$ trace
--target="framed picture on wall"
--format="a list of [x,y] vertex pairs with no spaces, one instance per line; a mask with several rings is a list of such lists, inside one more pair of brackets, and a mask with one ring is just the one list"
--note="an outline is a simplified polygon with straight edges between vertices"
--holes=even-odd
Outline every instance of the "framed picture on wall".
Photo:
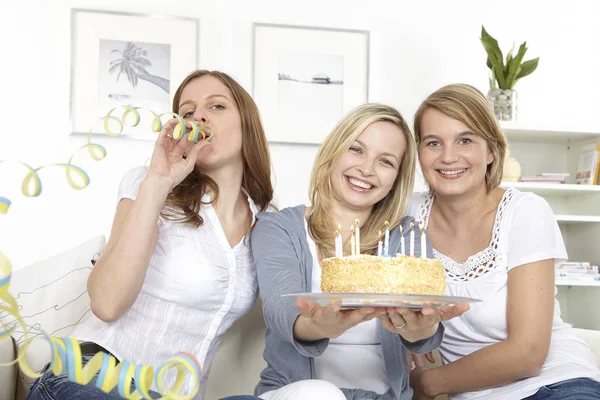
[[365,31],[262,24],[253,25],[253,96],[261,112],[268,140],[274,142],[320,144],[342,116],[353,108],[366,102],[368,97],[369,53],[369,32]]
[[[72,133],[88,133],[96,121],[113,108],[124,105],[148,108],[158,114],[170,111],[172,98],[176,89],[182,80],[199,65],[198,47],[199,33],[199,23],[197,19],[80,9],[73,9],[71,15],[71,95],[70,100]],[[151,120],[145,122],[144,115],[138,127],[125,129],[122,134],[155,140],[157,135],[150,130]],[[94,127],[93,133],[103,133],[102,124]]]

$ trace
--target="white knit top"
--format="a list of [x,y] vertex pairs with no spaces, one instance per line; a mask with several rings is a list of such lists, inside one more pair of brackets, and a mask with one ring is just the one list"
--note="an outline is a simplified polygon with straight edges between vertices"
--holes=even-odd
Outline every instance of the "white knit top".
[[[434,254],[443,264],[447,275],[447,295],[477,298],[484,301],[472,304],[470,310],[461,316],[445,322],[445,335],[439,350],[444,363],[452,362],[490,345],[503,341],[508,338],[507,319],[507,294],[508,274],[512,269],[528,263],[549,259],[567,259],[567,254],[558,224],[548,203],[542,198],[532,193],[522,192],[511,188],[505,192],[499,204],[489,247],[471,256],[463,263],[458,263],[434,249]],[[600,380],[600,374],[595,357],[589,346],[574,335],[571,326],[561,320],[559,303],[555,299],[550,350],[539,375],[498,387],[451,395],[452,400],[481,399],[491,400],[518,399],[532,395],[542,386],[574,378],[585,377]],[[417,193],[413,197],[408,213],[427,228],[432,205],[436,198],[429,193]]]

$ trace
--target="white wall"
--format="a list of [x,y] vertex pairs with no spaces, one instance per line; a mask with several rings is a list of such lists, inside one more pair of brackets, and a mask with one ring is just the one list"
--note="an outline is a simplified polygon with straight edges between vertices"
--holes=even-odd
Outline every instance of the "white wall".
[[[70,32],[70,8],[85,8],[198,17],[201,25],[200,51],[201,67],[224,70],[232,75],[251,92],[251,31],[253,22],[305,25],[369,30],[371,34],[369,100],[387,103],[396,107],[410,120],[420,101],[430,92],[447,83],[466,81],[486,91],[488,73],[485,63],[486,56],[479,40],[482,23],[498,39],[505,54],[514,39],[518,45],[526,39],[530,48],[526,58],[541,57],[540,66],[535,73],[519,82],[521,119],[534,122],[550,119],[561,125],[573,123],[600,131],[596,117],[599,109],[598,92],[600,88],[600,27],[597,23],[600,7],[593,1],[505,1],[501,3],[488,1],[437,1],[421,2],[385,0],[368,2],[353,0],[286,2],[270,0],[232,1],[179,0],[170,2],[155,0],[106,0],[95,2],[80,0],[21,0],[0,5],[3,22],[0,26],[2,87],[0,101],[4,121],[0,133],[0,159],[22,160],[34,166],[66,161],[73,151],[85,141],[82,137],[69,137]],[[19,176],[25,171],[16,165],[0,164],[0,194],[13,199],[13,205],[8,215],[0,217],[0,250],[9,256],[17,268],[69,247],[96,234],[109,232],[115,203],[116,189],[121,176],[127,168],[144,163],[151,153],[153,143],[100,137],[98,141],[107,147],[110,156],[99,164],[81,154],[77,163],[86,169],[93,181],[87,189],[77,192],[68,188],[62,171],[49,169],[42,172],[44,191],[40,198],[24,199],[19,193]],[[317,147],[274,144],[271,149],[277,179],[276,197],[281,207],[307,201],[307,181]]]

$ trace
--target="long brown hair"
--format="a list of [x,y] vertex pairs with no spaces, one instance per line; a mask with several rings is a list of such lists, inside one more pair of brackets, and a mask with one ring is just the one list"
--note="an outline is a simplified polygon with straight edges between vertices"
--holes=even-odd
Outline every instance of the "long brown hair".
[[409,127],[399,112],[395,108],[380,104],[366,104],[356,108],[348,113],[336,126],[323,143],[316,157],[311,176],[309,195],[312,209],[308,221],[309,232],[316,244],[321,258],[325,258],[333,254],[335,231],[337,225],[333,219],[331,200],[333,196],[330,183],[331,174],[337,163],[348,150],[363,131],[370,125],[379,121],[391,122],[401,130],[406,140],[406,149],[394,185],[388,194],[374,206],[367,220],[361,228],[361,254],[374,254],[379,240],[378,232],[383,229],[385,221],[390,222],[390,229],[395,227],[399,224],[407,209],[409,199],[412,193],[415,173],[416,159],[416,144]]
[[[228,75],[220,71],[197,70],[188,75],[181,83],[174,95],[172,107],[173,112],[178,113],[181,96],[184,89],[191,81],[206,76],[211,76],[220,80],[231,92],[241,118],[243,171],[242,186],[261,211],[265,211],[273,197],[273,189],[271,181],[271,165],[269,148],[258,109],[254,101],[244,88]],[[202,196],[208,191],[214,192],[211,202],[217,201],[218,195],[218,185],[213,179],[203,174],[196,168],[178,185],[174,188],[167,198],[166,207],[161,213],[164,218],[198,227],[202,225],[204,221],[199,214]]]
[[414,129],[416,141],[419,148],[422,140],[421,123],[426,110],[430,108],[434,108],[450,117],[463,123],[477,135],[486,141],[494,159],[487,167],[485,178],[486,188],[488,193],[500,184],[503,174],[503,169],[507,146],[506,139],[488,101],[481,91],[470,85],[464,84],[450,84],[437,90],[426,98],[417,111],[414,118]]

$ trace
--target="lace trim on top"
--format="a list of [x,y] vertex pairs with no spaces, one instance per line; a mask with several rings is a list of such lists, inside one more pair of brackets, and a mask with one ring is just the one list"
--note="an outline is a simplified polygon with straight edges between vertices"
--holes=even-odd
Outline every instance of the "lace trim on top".
[[[513,195],[513,191],[510,187],[504,194],[498,206],[492,233],[492,238],[489,246],[477,253],[468,257],[464,263],[458,263],[449,257],[433,249],[434,256],[442,262],[446,271],[447,281],[458,282],[464,282],[476,279],[486,274],[496,268],[499,264],[497,261],[501,256],[498,250],[500,234],[500,223],[507,207],[511,200]],[[419,217],[426,230],[434,199],[434,195],[430,193],[429,194],[419,209]]]

